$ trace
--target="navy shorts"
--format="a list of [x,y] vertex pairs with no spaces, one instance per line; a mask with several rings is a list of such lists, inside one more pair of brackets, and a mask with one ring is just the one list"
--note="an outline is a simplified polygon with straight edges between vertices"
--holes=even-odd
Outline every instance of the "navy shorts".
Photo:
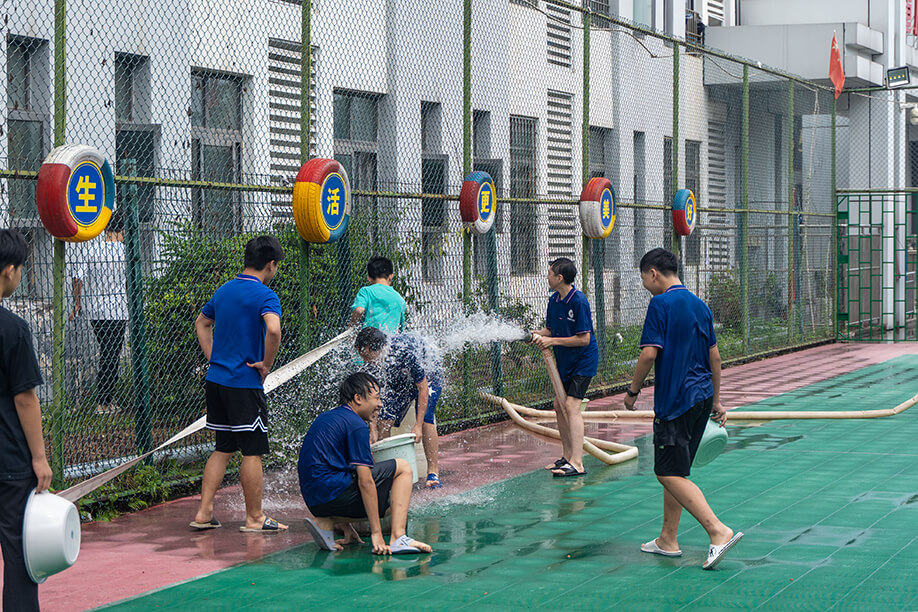
[[686,412],[668,422],[655,417],[653,427],[653,440],[655,452],[654,472],[658,476],[673,476],[688,477],[699,445],[713,408],[713,398],[709,398],[696,404]]
[[[334,499],[328,502],[308,507],[314,516],[319,517],[367,518],[366,511],[360,491],[357,477],[355,473],[352,483],[340,494]],[[390,459],[375,464],[370,470],[375,483],[377,491],[378,514],[381,519],[386,513],[390,505],[390,493],[397,466],[395,459]]]
[[[393,421],[395,428],[399,426],[406,415],[411,403],[417,400],[418,394],[415,386],[414,393],[407,395],[397,395],[385,402],[378,415],[378,419],[382,420]],[[428,388],[429,394],[427,408],[424,417],[424,423],[435,424],[435,411],[436,405],[442,392],[442,383],[439,378],[428,379]]]

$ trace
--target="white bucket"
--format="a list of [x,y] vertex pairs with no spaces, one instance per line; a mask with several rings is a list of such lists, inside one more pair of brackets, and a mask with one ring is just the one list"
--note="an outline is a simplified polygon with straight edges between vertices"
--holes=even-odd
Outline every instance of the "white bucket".
[[418,471],[415,447],[415,435],[411,432],[390,437],[377,442],[371,446],[371,450],[376,463],[390,459],[402,459],[408,462],[411,467],[413,476],[413,481],[417,481],[418,477]]
[[713,420],[707,419],[706,426],[693,463],[693,467],[700,467],[709,463],[719,456],[726,446],[728,439],[726,428]]
[[59,496],[46,491],[38,494],[30,494],[25,510],[23,526],[23,549],[26,567],[31,579],[38,584],[44,582],[49,576],[64,570],[73,565],[78,557],[81,539],[81,530],[78,510],[74,504]]

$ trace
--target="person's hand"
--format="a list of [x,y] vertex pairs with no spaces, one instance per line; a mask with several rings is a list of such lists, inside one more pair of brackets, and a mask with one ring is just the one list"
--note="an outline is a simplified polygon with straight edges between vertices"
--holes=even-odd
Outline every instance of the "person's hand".
[[626,394],[624,399],[624,403],[625,409],[630,410],[634,410],[636,401],[637,400],[637,396],[632,397]]
[[373,550],[373,554],[382,555],[387,555],[391,554],[390,547],[386,544],[381,532],[371,534],[371,538]]
[[532,342],[534,344],[540,349],[545,349],[549,347],[551,338],[546,336],[538,335],[533,335]]
[[718,401],[714,404],[711,415],[712,420],[718,423],[723,427],[724,427],[727,420],[727,412],[723,405]]
[[415,435],[415,443],[420,443],[422,440],[422,424],[417,424],[412,428],[411,433]]
[[265,379],[270,372],[270,368],[265,365],[264,361],[253,363],[247,363],[246,365],[258,371],[263,383]]
[[36,492],[41,492],[47,490],[51,484],[53,472],[45,456],[32,460],[32,467],[38,481]]

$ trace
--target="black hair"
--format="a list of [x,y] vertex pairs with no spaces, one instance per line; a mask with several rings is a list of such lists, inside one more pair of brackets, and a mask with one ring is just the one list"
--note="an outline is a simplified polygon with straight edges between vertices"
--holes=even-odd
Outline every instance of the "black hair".
[[379,389],[381,385],[376,378],[370,374],[365,372],[357,372],[348,376],[339,386],[339,400],[340,404],[349,404],[355,396],[367,398],[374,388]]
[[109,221],[106,227],[107,232],[119,233],[124,231],[124,215],[120,207],[113,212]]
[[245,268],[253,268],[256,270],[263,270],[268,263],[272,261],[281,262],[284,258],[284,251],[278,240],[272,236],[263,235],[249,240],[245,247],[244,264]]
[[645,253],[640,262],[640,271],[645,274],[654,268],[665,276],[677,275],[678,271],[678,261],[675,255],[671,252],[662,248],[656,248]]
[[394,267],[392,261],[386,257],[374,256],[367,262],[367,276],[372,279],[386,278],[394,273]]
[[380,330],[373,327],[364,327],[357,335],[355,341],[355,346],[358,350],[366,348],[375,351],[381,350],[387,344],[387,336]]
[[554,273],[562,276],[566,284],[572,284],[577,274],[577,268],[573,261],[567,258],[562,257],[556,259],[550,263],[550,267],[554,272]]
[[17,268],[23,265],[27,257],[29,249],[25,239],[21,233],[14,229],[2,229],[0,232],[0,270],[4,270],[7,266],[12,265]]

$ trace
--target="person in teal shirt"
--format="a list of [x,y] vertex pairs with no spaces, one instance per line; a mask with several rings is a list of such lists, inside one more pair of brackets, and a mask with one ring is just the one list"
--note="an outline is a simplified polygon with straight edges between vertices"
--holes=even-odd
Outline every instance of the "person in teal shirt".
[[353,327],[362,322],[364,327],[373,327],[383,331],[394,332],[404,331],[405,326],[407,305],[403,298],[391,285],[394,274],[394,267],[392,261],[387,258],[378,256],[370,259],[367,265],[368,280],[370,284],[360,289],[352,305],[352,311],[349,326]]

